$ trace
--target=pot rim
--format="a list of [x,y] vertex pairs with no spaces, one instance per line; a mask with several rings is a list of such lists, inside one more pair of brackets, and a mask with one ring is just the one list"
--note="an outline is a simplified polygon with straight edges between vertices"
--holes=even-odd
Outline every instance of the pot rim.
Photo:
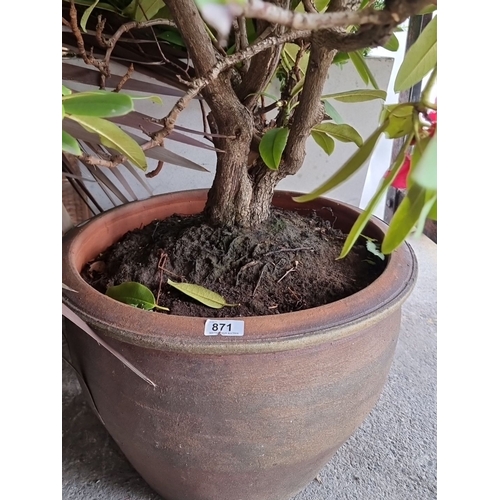
[[[177,316],[134,308],[110,298],[93,288],[81,277],[75,261],[82,244],[90,239],[94,228],[126,219],[139,208],[144,211],[165,208],[168,200],[172,204],[183,200],[192,203],[205,203],[208,190],[200,189],[158,195],[114,208],[94,217],[69,231],[63,236],[63,283],[78,293],[63,289],[63,302],[77,314],[91,327],[110,337],[132,344],[153,349],[204,354],[235,354],[280,351],[308,347],[354,335],[362,328],[371,326],[397,311],[410,294],[415,284],[418,266],[414,251],[406,242],[388,257],[386,267],[382,274],[366,288],[350,296],[335,302],[305,310],[275,315],[224,318],[224,320],[242,320],[246,323],[244,337],[204,336],[205,320],[217,318]],[[325,207],[335,208],[349,212],[355,218],[362,210],[348,204],[324,198],[319,198],[312,202],[297,204],[297,209],[320,210]],[[378,218],[372,216],[367,233],[385,233],[388,226]],[[275,191],[275,203],[286,200],[288,204],[292,203],[290,198],[302,193],[283,191]],[[161,216],[144,221],[144,225]],[[126,228],[127,232],[138,226]]]

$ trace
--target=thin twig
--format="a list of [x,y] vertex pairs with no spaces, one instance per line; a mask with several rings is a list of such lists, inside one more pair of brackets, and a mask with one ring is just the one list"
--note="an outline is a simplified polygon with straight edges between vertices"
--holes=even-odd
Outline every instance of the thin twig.
[[273,251],[268,252],[263,256],[267,256],[273,254],[284,252],[304,251],[310,251],[315,249],[312,247],[296,247],[298,248],[286,249],[280,249]]
[[256,292],[258,287],[259,287],[263,274],[268,264],[269,263],[265,263],[260,274],[257,282],[252,294],[253,297],[255,297]]
[[115,92],[120,92],[124,85],[131,77],[134,70],[134,68],[133,63],[131,63],[126,73],[122,78],[116,87],[114,91]]
[[292,272],[295,272],[297,268],[298,264],[298,261],[295,261],[294,264],[294,266],[287,271],[286,272],[277,282],[278,283],[282,281],[286,276]]
[[386,10],[364,9],[360,11],[353,11],[347,10],[320,14],[316,13],[302,13],[294,11],[260,0],[250,0],[240,7],[241,11],[236,13],[252,18],[259,19],[298,30],[315,30],[366,24],[381,25],[400,23],[410,16],[416,14],[428,5],[435,4],[435,0],[417,0],[409,2],[396,2],[394,11]]
[[145,174],[146,177],[151,178],[152,178],[158,175],[161,171],[164,164],[164,162],[160,160],[159,160],[157,165],[155,169],[152,171]]

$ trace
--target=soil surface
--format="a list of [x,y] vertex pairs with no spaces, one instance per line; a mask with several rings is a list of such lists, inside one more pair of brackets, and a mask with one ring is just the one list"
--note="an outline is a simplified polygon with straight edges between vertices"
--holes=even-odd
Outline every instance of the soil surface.
[[[304,215],[274,208],[269,220],[257,229],[210,227],[202,215],[190,216],[173,216],[127,233],[122,239],[85,266],[82,277],[103,294],[108,287],[129,281],[139,282],[152,290],[159,305],[169,308],[164,314],[205,317],[229,317],[270,315],[302,310],[330,303],[353,294],[367,286],[379,276],[386,263],[366,250],[366,246],[360,242],[345,259],[336,260],[341,251],[346,235],[315,214]],[[200,285],[220,294],[227,302],[238,306],[215,309],[203,305],[167,284],[167,279]]]

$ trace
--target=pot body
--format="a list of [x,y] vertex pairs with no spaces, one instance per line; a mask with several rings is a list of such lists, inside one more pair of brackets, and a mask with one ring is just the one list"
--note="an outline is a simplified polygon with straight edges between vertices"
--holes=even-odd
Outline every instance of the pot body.
[[[206,198],[206,190],[163,195],[126,205],[102,214],[68,233],[63,241],[63,282],[78,293],[66,291],[63,301],[99,335],[154,382],[157,387],[151,387],[72,323],[67,326],[67,338],[72,358],[95,408],[109,432],[133,466],[152,487],[167,500],[287,500],[308,484],[361,423],[376,403],[384,385],[392,361],[400,326],[401,305],[410,293],[416,278],[416,259],[409,246],[405,245],[391,255],[384,273],[369,287],[341,301],[305,311],[280,315],[246,318],[244,337],[203,336],[206,318],[190,318],[149,312],[127,306],[104,296],[89,286],[80,276],[82,266],[130,230],[175,213],[188,214],[202,211]],[[360,211],[333,201],[321,199],[305,204],[294,204],[289,193],[276,193],[274,205],[289,209],[314,209],[330,218],[337,217],[336,226],[348,231]],[[386,225],[374,218],[365,234],[381,240]]]

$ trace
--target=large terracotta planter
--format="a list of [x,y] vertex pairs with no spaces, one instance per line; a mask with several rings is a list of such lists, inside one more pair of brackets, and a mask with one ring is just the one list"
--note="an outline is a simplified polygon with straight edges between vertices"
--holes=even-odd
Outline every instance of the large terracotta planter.
[[[207,193],[201,190],[159,196],[120,207],[95,218],[65,236],[63,246],[63,282],[78,293],[65,291],[63,301],[97,333],[157,384],[156,388],[147,384],[74,325],[68,323],[67,338],[72,358],[108,431],[133,466],[158,493],[168,500],[287,500],[307,485],[366,417],[379,398],[391,364],[400,326],[401,306],[413,288],[417,270],[415,256],[407,244],[391,255],[385,272],[366,289],[335,303],[300,312],[270,316],[245,318],[244,337],[204,336],[205,318],[180,317],[144,311],[117,302],[92,289],[79,275],[83,265],[130,230],[175,213],[190,214],[202,211]],[[306,204],[294,204],[289,193],[276,193],[275,205],[285,208],[314,209],[331,219],[331,208],[337,218],[336,226],[348,230],[357,216],[358,210],[336,202],[322,199]],[[365,234],[381,239],[386,226],[374,218]]]

